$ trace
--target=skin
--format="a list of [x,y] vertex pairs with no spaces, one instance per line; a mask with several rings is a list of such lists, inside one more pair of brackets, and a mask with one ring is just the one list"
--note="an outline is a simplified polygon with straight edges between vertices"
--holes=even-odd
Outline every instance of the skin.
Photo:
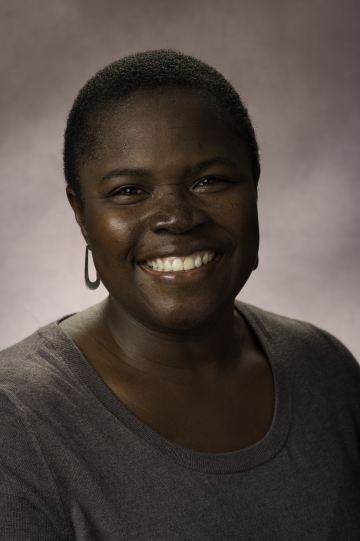
[[[189,448],[206,452],[224,452],[245,448],[262,438],[270,427],[274,409],[274,386],[269,363],[247,324],[234,310],[234,299],[256,266],[259,241],[257,210],[257,180],[253,178],[247,151],[217,110],[196,93],[182,89],[152,92],[137,92],[105,114],[97,129],[98,142],[96,155],[83,160],[79,173],[84,204],[80,206],[73,191],[68,188],[67,195],[83,235],[91,250],[97,271],[110,296],[105,301],[65,320],[60,324],[75,342],[88,361],[117,397],[141,419],[167,438]],[[159,273],[147,266],[146,260],[168,256],[184,256],[200,250],[213,250],[217,256],[210,264],[186,273]]]

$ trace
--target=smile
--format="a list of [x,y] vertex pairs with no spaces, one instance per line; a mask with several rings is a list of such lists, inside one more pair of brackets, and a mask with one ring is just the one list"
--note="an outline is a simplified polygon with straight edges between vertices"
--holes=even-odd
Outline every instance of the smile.
[[146,261],[147,266],[158,272],[186,272],[203,266],[213,261],[215,255],[215,251],[200,251],[186,256],[177,256],[158,258]]

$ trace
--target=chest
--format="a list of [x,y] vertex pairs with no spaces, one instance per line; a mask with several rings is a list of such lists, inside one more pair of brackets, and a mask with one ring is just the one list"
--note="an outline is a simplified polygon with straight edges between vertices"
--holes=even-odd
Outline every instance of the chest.
[[275,401],[273,380],[271,371],[266,360],[257,358],[250,361],[247,368],[209,382],[197,381],[185,384],[164,380],[157,381],[152,379],[138,378],[134,381],[129,376],[113,380],[108,379],[107,384],[115,395],[138,417],[149,426],[168,439],[190,449],[205,452],[226,452],[246,448],[263,438],[269,430],[273,418]]

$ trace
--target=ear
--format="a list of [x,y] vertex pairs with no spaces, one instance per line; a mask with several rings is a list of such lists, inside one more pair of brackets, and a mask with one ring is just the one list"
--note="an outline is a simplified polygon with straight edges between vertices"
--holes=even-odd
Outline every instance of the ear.
[[258,185],[261,172],[261,171],[260,164],[254,174],[254,183],[256,191],[256,196],[258,199]]
[[66,188],[66,192],[68,200],[74,212],[76,220],[81,230],[81,232],[84,238],[86,243],[88,244],[88,238],[85,226],[84,211],[83,205],[79,201],[77,196],[74,190],[68,186]]

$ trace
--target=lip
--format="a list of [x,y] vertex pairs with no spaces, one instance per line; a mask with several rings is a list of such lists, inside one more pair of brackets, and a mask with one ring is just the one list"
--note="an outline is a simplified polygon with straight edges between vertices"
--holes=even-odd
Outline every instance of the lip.
[[150,252],[143,254],[138,258],[137,263],[140,265],[144,264],[148,260],[155,260],[158,258],[169,258],[174,257],[181,258],[189,256],[194,253],[199,252],[208,252],[212,251],[217,255],[222,255],[223,251],[219,248],[213,245],[203,245],[201,246],[188,246],[180,248],[172,247],[168,249],[164,248],[162,250]]
[[[223,254],[211,250],[215,252],[215,258],[209,263],[200,267],[191,270],[174,272],[175,271],[157,271],[148,266],[144,260],[139,265],[140,269],[149,275],[163,282],[174,284],[199,282],[206,279],[212,275],[216,270],[223,258]],[[185,257],[187,254],[180,256],[179,251],[175,254],[180,257]],[[173,257],[173,255],[163,255],[160,257]]]

